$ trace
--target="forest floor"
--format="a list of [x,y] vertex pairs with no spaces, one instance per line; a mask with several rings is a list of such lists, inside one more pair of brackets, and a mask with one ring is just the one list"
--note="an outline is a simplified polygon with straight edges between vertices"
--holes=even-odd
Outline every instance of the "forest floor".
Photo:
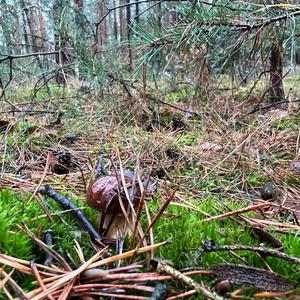
[[[10,113],[7,105],[0,117],[0,253],[24,260],[21,267],[11,258],[0,255],[0,264],[4,265],[0,287],[5,287],[5,281],[10,282],[0,295],[0,299],[7,299],[8,295],[16,296],[37,288],[30,283],[38,277],[21,275],[33,274],[27,262],[32,260],[43,265],[45,258],[45,253],[36,238],[43,240],[46,230],[51,229],[53,233],[53,249],[62,256],[74,271],[96,254],[95,246],[70,212],[66,212],[52,199],[39,195],[39,189],[47,185],[71,199],[96,226],[98,214],[85,203],[86,191],[100,154],[104,154],[104,166],[109,172],[114,173],[113,161],[117,169],[123,168],[138,172],[143,179],[149,175],[158,188],[146,202],[139,221],[143,232],[149,228],[145,238],[149,246],[171,239],[171,242],[135,259],[141,266],[139,273],[149,272],[149,257],[155,257],[169,261],[176,270],[195,272],[194,280],[203,282],[205,289],[235,298],[272,297],[289,297],[299,293],[300,285],[300,173],[299,144],[300,138],[299,123],[300,115],[297,103],[291,103],[250,114],[246,113],[257,104],[257,97],[252,97],[244,100],[240,93],[223,92],[213,97],[207,105],[200,103],[192,105],[197,114],[185,113],[175,107],[180,107],[187,110],[186,102],[187,95],[181,91],[171,92],[164,100],[174,106],[160,105],[159,116],[155,121],[141,117],[129,109],[125,98],[115,102],[112,96],[104,101],[87,94],[83,94],[61,98],[61,91],[56,89],[57,96],[49,100],[45,95],[38,95],[33,109],[30,98],[25,92],[10,101],[19,108],[34,110],[34,113]],[[125,299],[145,299],[152,294],[156,281],[122,281],[121,277],[108,282],[121,284],[100,289],[99,296],[123,295]],[[167,299],[179,299],[178,295],[198,299],[202,297],[193,295],[199,291],[191,282],[185,283],[175,274],[175,279],[166,281],[169,295]],[[122,252],[135,249],[140,238],[136,237],[135,241],[125,239]],[[133,263],[128,259],[106,268],[125,266]],[[125,282],[136,285],[140,282],[140,290],[123,286]],[[66,163],[68,174],[61,174],[61,162]],[[235,264],[247,266],[245,270],[234,270]],[[112,243],[108,257],[113,257],[115,247]],[[34,235],[33,241],[25,229],[25,224]],[[204,271],[212,273],[217,279],[213,280]],[[229,270],[222,270],[226,263]],[[156,224],[148,226],[154,219]],[[17,281],[12,284],[10,277]],[[169,204],[162,210],[169,199]],[[21,293],[16,286],[21,286]]]

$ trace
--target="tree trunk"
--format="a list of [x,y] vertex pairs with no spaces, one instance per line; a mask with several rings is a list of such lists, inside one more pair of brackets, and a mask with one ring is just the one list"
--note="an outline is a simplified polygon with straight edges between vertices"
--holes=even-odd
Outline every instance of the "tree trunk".
[[269,93],[270,99],[273,102],[279,101],[284,99],[285,95],[284,96],[283,79],[282,81],[283,73],[283,60],[282,41],[277,40],[273,43],[272,47],[270,61],[270,89]]
[[161,31],[162,25],[162,5],[160,1],[157,7],[158,24],[158,26]]
[[[107,32],[107,18],[105,18],[102,23],[101,26],[101,35],[102,45],[105,44],[106,41],[108,37]],[[103,16],[106,12],[106,7],[104,2],[101,3],[102,8],[101,9],[101,10]]]
[[135,11],[135,19],[136,23],[139,23],[139,0],[136,0]]
[[39,41],[39,36],[38,27],[39,29],[38,22],[37,10],[38,4],[37,5],[36,1],[32,1],[32,5],[31,5],[28,7],[24,7],[25,14],[27,19],[29,29],[31,38],[31,45],[34,52],[38,52],[39,50],[39,44],[38,39]]
[[0,6],[1,11],[0,20],[0,24],[2,29],[4,41],[4,46],[5,44],[8,53],[13,53],[15,48],[16,48],[16,45],[13,45],[12,40],[13,40],[12,31],[11,26],[10,28],[11,22],[8,23],[9,17],[8,13],[7,12],[12,9],[10,5],[7,4],[5,0],[1,0],[1,8]]
[[128,47],[128,51],[129,65],[129,69],[132,70],[133,66],[132,57],[131,40],[131,11],[130,0],[127,0],[126,3],[128,4],[126,8],[126,13],[127,27],[127,31]]
[[300,65],[300,49],[297,49],[295,56],[295,61],[297,65]]
[[26,15],[24,10],[22,10],[22,15],[23,27],[24,43],[24,47],[25,53],[29,53],[30,51],[30,45],[29,38],[30,36],[27,29],[27,24]]
[[[68,58],[64,51],[67,45],[67,43],[65,40],[64,36],[62,36],[59,30],[59,29],[55,29],[54,33],[54,37],[55,51],[59,51],[55,58],[57,64],[63,65],[64,63],[68,63]],[[52,10],[53,12],[53,21],[55,28],[59,28],[60,24],[62,11],[65,4],[64,0],[55,0],[53,6]]]
[[24,37],[26,48],[28,53],[32,48],[32,51],[36,52],[38,51],[38,47],[36,43],[36,34],[35,30],[36,26],[35,21],[35,13],[34,15],[35,6],[33,5],[28,5],[22,0],[20,2],[21,6],[23,19]]
[[38,10],[37,14],[38,12],[39,29],[39,33],[41,38],[39,41],[39,47],[41,51],[47,51],[48,49],[47,43],[46,26],[45,17],[42,10],[41,5],[39,2]]
[[[119,10],[120,27],[120,41],[123,41],[126,36],[126,19],[124,13],[124,7],[121,7]],[[126,0],[119,0],[119,5],[124,5],[126,2]]]
[[[118,38],[118,32],[117,27],[118,29],[117,22],[117,14],[115,9],[114,11],[114,35],[117,42]],[[113,4],[115,8],[116,6],[116,0],[113,0]]]

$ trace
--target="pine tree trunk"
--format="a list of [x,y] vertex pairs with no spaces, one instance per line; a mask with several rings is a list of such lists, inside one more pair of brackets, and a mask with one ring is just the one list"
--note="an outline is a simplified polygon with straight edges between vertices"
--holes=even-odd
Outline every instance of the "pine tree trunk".
[[297,65],[300,65],[300,49],[297,49],[295,56],[295,61]]
[[[117,27],[118,29],[117,22],[117,14],[115,9],[114,12],[114,34],[116,42],[118,39],[118,32]],[[113,4],[115,8],[116,6],[116,0],[113,0]]]
[[[123,41],[126,36],[126,21],[124,13],[124,7],[121,7],[119,10],[120,27],[120,41]],[[119,0],[119,5],[124,5],[126,0]]]
[[126,14],[127,26],[127,30],[128,48],[129,68],[131,71],[133,67],[132,58],[131,40],[131,11],[130,0],[127,0],[126,3],[128,4],[126,8]]
[[[55,56],[55,60],[57,64],[59,64],[63,65],[63,64],[68,62],[68,59],[66,55],[63,51],[64,51],[67,44],[63,36],[61,36],[59,31],[55,31],[54,33],[54,37],[55,51],[61,51]],[[52,10],[53,8],[53,20],[54,26],[59,27],[63,6],[65,4],[61,5],[60,0],[55,0],[54,3]]]
[[45,18],[40,4],[39,2],[38,11],[38,15],[39,29],[39,33],[41,38],[39,41],[39,47],[41,51],[47,51],[48,49],[46,39],[47,39],[46,32],[46,27]]
[[6,23],[7,21],[7,15],[6,10],[9,8],[5,0],[1,0],[1,9],[0,22],[3,34],[3,36],[7,50],[8,53],[13,53],[13,48],[14,48],[11,43],[11,35],[8,28]]
[[[102,23],[101,26],[101,35],[102,45],[106,43],[105,42],[107,39],[107,19],[105,18]],[[102,10],[102,14],[103,16],[106,12],[106,9],[105,4],[103,1],[101,4],[102,7],[101,12]]]
[[25,53],[29,53],[30,51],[30,45],[29,38],[30,36],[27,29],[27,24],[26,15],[24,10],[22,10],[22,20],[23,24],[24,40],[24,47]]
[[[23,23],[24,29],[24,35],[27,51],[32,48],[32,51],[36,52],[38,51],[38,47],[36,41],[36,35],[35,28],[37,27],[35,23],[35,15],[34,11],[36,6],[32,4],[28,5],[22,0],[20,3],[22,7],[23,20],[24,24]],[[27,25],[29,30],[27,32]]]
[[157,8],[158,22],[158,26],[161,31],[162,25],[162,5],[160,1]]
[[135,19],[136,23],[139,23],[139,0],[136,0],[135,11]]
[[284,96],[283,79],[282,81],[283,73],[283,60],[282,41],[277,41],[273,43],[271,52],[270,63],[270,93],[269,91],[270,100],[273,102],[279,101],[284,99],[285,95]]

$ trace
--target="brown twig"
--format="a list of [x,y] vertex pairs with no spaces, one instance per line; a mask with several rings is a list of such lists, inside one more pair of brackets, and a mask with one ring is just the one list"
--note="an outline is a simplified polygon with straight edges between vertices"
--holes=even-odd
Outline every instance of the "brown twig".
[[270,205],[270,203],[259,203],[261,204],[257,204],[249,206],[248,207],[226,213],[216,216],[204,219],[202,222],[208,222],[222,219],[235,215],[242,213],[259,209],[263,208]]
[[221,251],[234,251],[243,250],[254,251],[264,255],[267,255],[287,260],[296,264],[300,264],[300,258],[295,257],[287,254],[281,251],[276,250],[267,248],[262,246],[257,247],[253,246],[243,245],[222,245],[218,246],[212,245],[204,245],[202,249],[204,253],[208,252]]
[[204,295],[204,296],[210,298],[208,299],[222,300],[223,298],[214,293],[191,278],[175,269],[161,260],[152,260],[151,263],[158,273],[165,273],[170,275],[174,278],[177,279],[188,286],[197,291],[197,293]]

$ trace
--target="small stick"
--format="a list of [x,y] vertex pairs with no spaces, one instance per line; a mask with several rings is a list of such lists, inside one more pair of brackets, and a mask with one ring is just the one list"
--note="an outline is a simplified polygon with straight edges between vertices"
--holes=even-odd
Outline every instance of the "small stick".
[[102,155],[101,153],[98,160],[98,162],[97,166],[95,170],[94,177],[97,178],[100,174],[104,176],[110,175],[109,174],[109,173],[103,165],[104,157],[103,153]]
[[6,287],[3,287],[3,290],[5,294],[8,298],[10,300],[14,300],[14,299]]
[[[12,269],[10,273],[1,281],[0,282],[0,290],[3,288],[8,280],[14,272],[16,270]],[[0,268],[0,276],[2,272],[2,268]]]
[[250,218],[251,221],[265,225],[277,226],[278,227],[283,229],[298,230],[298,231],[300,230],[300,226],[279,222],[268,220],[258,219],[254,218]]
[[[149,225],[146,231],[141,238],[136,247],[134,251],[138,252],[140,246],[144,240],[146,236],[149,232],[155,223],[156,223],[163,213],[167,208],[169,204],[173,199],[177,191],[177,189],[174,189],[171,194],[167,199],[162,205],[158,211],[155,215],[153,219]],[[131,259],[131,261],[134,259],[135,255],[133,255]]]
[[281,297],[289,294],[293,291],[285,291],[281,292],[260,292],[255,294],[254,297],[257,298],[273,298],[271,299]]
[[[25,260],[20,259],[6,255],[2,254],[0,254],[0,262],[4,264],[6,264],[9,262],[15,265],[10,265],[11,267],[19,269],[16,267],[17,263],[19,267],[23,268],[22,272],[26,272],[26,270],[28,270],[28,274],[31,274],[30,269],[25,266],[30,266],[30,262]],[[57,268],[54,268],[50,267],[40,264],[36,264],[37,266],[46,270],[57,273],[66,273],[66,272]],[[44,271],[43,273],[45,273]]]
[[[134,281],[136,283],[143,282],[158,281],[162,281],[171,280],[173,276],[169,275],[160,275],[156,273],[124,273],[110,274],[104,273],[107,271],[103,271],[101,275],[101,272],[97,272],[99,277],[95,278],[91,278],[85,277],[82,279],[89,282],[95,282],[94,285],[100,280],[105,281],[111,282],[114,281],[126,280],[126,282],[130,280]],[[182,274],[187,275],[209,275],[213,274],[213,272],[209,270],[198,270],[200,271],[195,271],[185,272]],[[45,282],[45,280],[42,281]]]
[[197,291],[197,293],[201,294],[208,298],[216,300],[223,300],[223,298],[212,292],[191,278],[182,273],[169,265],[161,260],[160,259],[156,259],[151,261],[152,266],[155,268],[158,273],[165,273],[170,275],[174,278],[177,279],[186,285]]
[[[12,261],[2,257],[2,254],[0,254],[0,264],[10,266],[12,268],[14,268],[24,273],[28,274],[32,274],[31,269],[17,262]],[[0,275],[1,273],[1,268],[0,270]]]
[[44,251],[48,252],[63,266],[65,270],[70,271],[72,270],[68,264],[62,256],[58,253],[52,249],[48,247],[45,243],[35,236],[29,229],[25,223],[23,223],[24,229],[23,229],[36,244],[41,247]]
[[[125,295],[113,293],[109,293],[98,291],[92,291],[94,292],[89,292],[84,295],[93,296],[103,296],[107,297],[111,299],[112,298],[118,298],[128,300],[147,300],[148,298],[143,296],[129,295]],[[71,294],[71,296],[77,296],[76,299],[80,295],[78,294]]]
[[226,213],[216,216],[204,219],[202,222],[206,222],[218,220],[226,218],[231,216],[234,215],[250,211],[259,209],[270,205],[270,203],[259,203],[261,204],[252,205],[245,208],[240,209],[235,211],[231,211],[227,213]]
[[44,188],[39,191],[42,194],[46,195],[51,198],[53,199],[63,207],[63,209],[67,210],[72,209],[72,213],[76,218],[77,219],[84,230],[88,231],[92,239],[101,244],[103,244],[99,242],[102,241],[103,237],[98,233],[90,222],[85,216],[81,210],[77,210],[77,206],[66,197],[60,194],[46,185]]
[[299,258],[292,256],[280,251],[263,247],[262,246],[258,247],[243,245],[234,245],[236,246],[228,245],[217,246],[211,245],[203,245],[205,246],[201,249],[205,252],[223,251],[227,251],[232,250],[230,251],[245,250],[254,251],[262,254],[284,259],[288,261],[292,262],[296,264],[300,264],[300,258]]
[[73,291],[78,292],[80,291],[81,292],[89,290],[101,289],[106,288],[124,289],[131,290],[136,290],[148,292],[153,292],[154,290],[154,288],[149,286],[133,284],[125,283],[114,283],[116,284],[108,283],[91,283],[87,284],[83,284],[76,286],[73,287]]
[[50,164],[51,156],[49,152],[47,155],[46,162],[46,164],[41,178],[34,192],[30,198],[29,201],[30,203],[31,201],[37,193],[38,192],[40,187],[42,184],[42,183],[46,177]]
[[[48,229],[45,233],[45,244],[50,248],[52,248],[53,244],[52,242],[53,238],[52,240],[53,231],[50,229]],[[44,263],[44,265],[49,266],[52,264],[53,264],[53,257],[47,250],[46,255],[46,259]]]
[[137,270],[143,267],[143,265],[140,265],[134,264],[128,266],[116,268],[114,269],[105,270],[101,269],[90,269],[86,271],[85,271],[81,274],[81,278],[85,280],[92,280],[97,279],[101,276],[103,276],[107,274],[111,274],[120,273],[123,271],[130,271],[132,272]]
[[64,300],[68,299],[68,297],[72,289],[75,282],[76,278],[72,278],[74,279],[71,279],[69,283],[65,286],[63,291],[59,297],[58,300]]
[[[59,216],[69,212],[71,212],[75,210],[81,210],[85,208],[86,207],[79,207],[76,209],[71,209],[57,212],[53,213],[50,213],[51,217],[55,216]],[[47,215],[45,214],[41,214],[43,215],[40,215],[30,220],[34,221],[36,220],[45,218]]]

